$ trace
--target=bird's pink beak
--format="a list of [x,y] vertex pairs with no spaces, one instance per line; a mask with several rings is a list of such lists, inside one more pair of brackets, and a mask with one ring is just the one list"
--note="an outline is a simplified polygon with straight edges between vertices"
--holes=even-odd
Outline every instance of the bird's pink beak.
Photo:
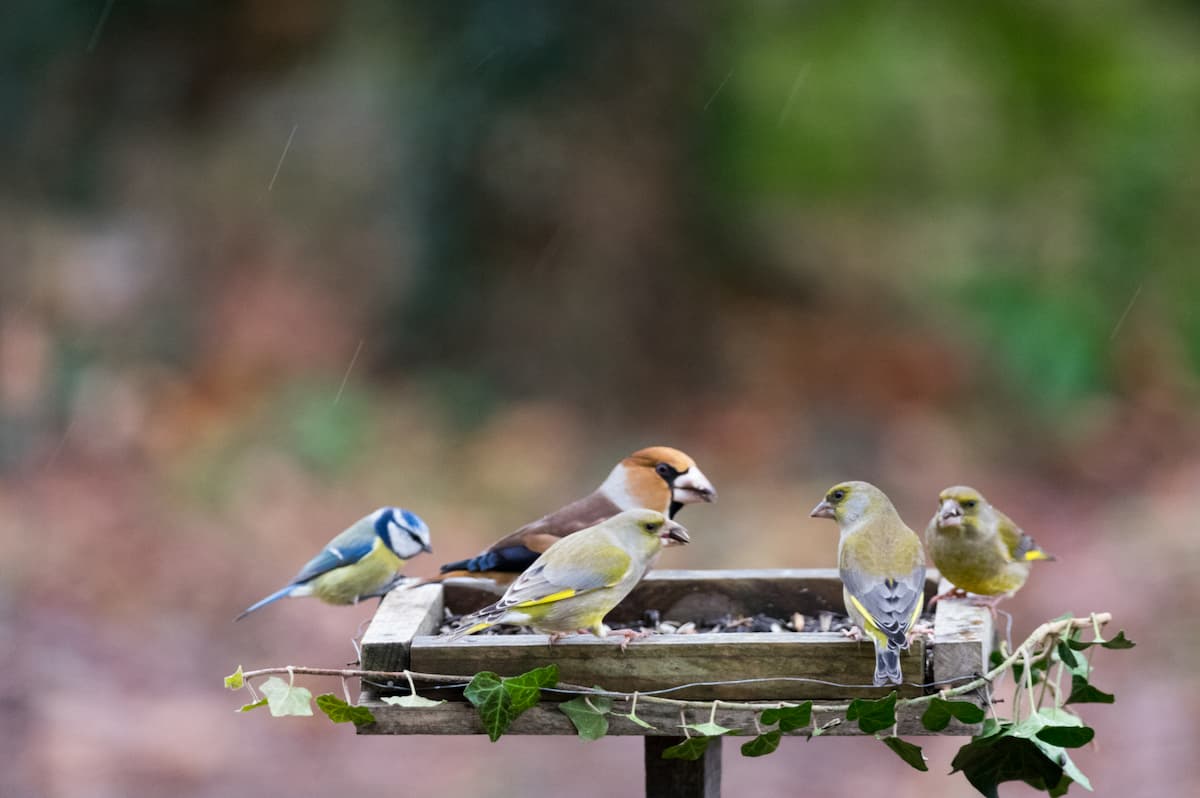
[[835,508],[826,500],[822,500],[810,513],[810,517],[819,518],[836,519]]
[[942,503],[937,516],[938,526],[943,527],[961,527],[963,523],[962,510],[958,503],[952,499],[946,499]]

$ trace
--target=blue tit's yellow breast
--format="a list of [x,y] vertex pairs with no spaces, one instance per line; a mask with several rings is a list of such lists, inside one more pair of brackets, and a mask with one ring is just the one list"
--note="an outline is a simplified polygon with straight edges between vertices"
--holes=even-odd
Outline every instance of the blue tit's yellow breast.
[[382,539],[376,538],[372,550],[358,561],[332,570],[317,577],[312,582],[313,595],[330,604],[353,604],[363,595],[368,595],[381,588],[391,580],[404,561],[382,543]]

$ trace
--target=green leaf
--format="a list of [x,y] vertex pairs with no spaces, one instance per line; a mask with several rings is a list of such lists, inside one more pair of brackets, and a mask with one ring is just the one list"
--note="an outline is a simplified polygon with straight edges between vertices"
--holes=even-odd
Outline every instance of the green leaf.
[[626,718],[640,727],[647,729],[654,730],[656,727],[637,716],[634,712],[626,713],[618,713],[614,712],[613,715]]
[[864,733],[872,734],[892,727],[896,724],[895,707],[898,692],[893,691],[884,698],[876,700],[862,699],[855,699],[851,702],[846,715],[847,720],[857,720],[860,728]]
[[1079,727],[1049,726],[1036,733],[1037,738],[1052,745],[1067,748],[1076,748],[1087,744],[1095,737],[1094,729],[1085,726]]
[[502,679],[504,688],[511,698],[513,709],[517,715],[536,705],[540,697],[540,689],[544,687],[552,687],[557,684],[559,671],[557,664],[552,664],[512,677]]
[[268,702],[266,698],[264,698],[257,701],[243,705],[237,712],[247,712],[262,706],[266,706]]
[[1069,704],[1076,703],[1098,703],[1111,704],[1115,702],[1115,695],[1104,692],[1093,686],[1083,677],[1077,674],[1073,674],[1071,692],[1065,703]]
[[1104,648],[1112,650],[1121,650],[1134,648],[1137,644],[1125,637],[1125,633],[1122,629],[1114,638],[1100,644]]
[[710,737],[721,736],[729,733],[734,730],[713,722],[706,722],[695,724],[685,724],[685,728],[695,731],[699,734]]
[[540,696],[540,688],[552,686],[558,682],[558,667],[552,664],[514,677],[501,678],[494,672],[486,671],[476,674],[464,691],[464,695],[477,709],[489,738],[494,742],[502,735],[519,715],[536,704]]
[[1056,649],[1059,658],[1065,667],[1072,670],[1078,668],[1080,663],[1068,641],[1062,640],[1057,644]]
[[245,683],[244,680],[242,667],[239,665],[235,672],[224,678],[224,685],[227,689],[236,690],[243,688]]
[[981,793],[989,798],[998,798],[998,785],[1004,782],[1019,780],[1024,781],[1039,789],[1046,789],[1048,785],[1059,785],[1063,778],[1063,768],[1056,762],[1050,759],[1031,740],[1009,734],[1009,724],[1003,724],[1000,732],[985,738],[976,738],[960,748],[952,761],[952,773],[961,771],[970,783]]
[[770,754],[777,750],[781,740],[782,732],[778,730],[763,733],[742,744],[741,749],[742,755],[748,757],[758,757]]
[[289,716],[313,716],[311,705],[312,694],[308,689],[292,685],[278,677],[272,676],[259,688],[268,701],[268,706],[272,716],[276,717]]
[[355,726],[359,726],[376,722],[375,718],[369,709],[365,707],[352,705],[331,693],[317,696],[315,700],[318,707],[335,723],[353,722]]
[[910,743],[896,736],[888,736],[881,739],[883,743],[897,754],[900,758],[918,771],[929,771],[920,746]]
[[984,710],[973,703],[968,701],[952,701],[934,697],[921,719],[922,725],[929,731],[940,731],[946,728],[952,718],[956,719],[965,724],[974,724],[982,722],[986,714]]
[[760,716],[760,720],[763,724],[768,725],[779,723],[779,729],[783,732],[789,732],[806,727],[811,723],[811,717],[812,701],[807,701],[795,706],[788,706],[764,710]]
[[612,703],[611,698],[600,696],[579,696],[571,700],[558,705],[559,710],[566,714],[576,729],[578,736],[585,740],[595,740],[604,737],[608,730],[608,721],[605,715],[611,711]]
[[687,738],[679,743],[664,750],[661,759],[678,759],[692,761],[700,759],[704,754],[713,738],[702,736],[696,736]]
[[384,703],[405,708],[427,708],[446,703],[445,700],[438,700],[430,699],[414,693],[404,696],[388,696],[381,699]]

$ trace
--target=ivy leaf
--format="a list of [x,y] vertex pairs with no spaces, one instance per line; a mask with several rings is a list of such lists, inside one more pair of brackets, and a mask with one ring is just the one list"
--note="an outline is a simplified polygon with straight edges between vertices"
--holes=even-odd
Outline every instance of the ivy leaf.
[[1080,663],[1073,650],[1067,641],[1061,641],[1057,644],[1056,651],[1060,660],[1064,666],[1073,671],[1078,668]]
[[519,675],[515,677],[507,677],[502,680],[503,687],[510,697],[512,702],[512,707],[517,716],[536,705],[540,697],[540,690],[544,687],[552,687],[557,683],[559,671],[557,664],[551,664]]
[[477,673],[464,691],[464,695],[477,709],[490,740],[495,742],[519,715],[536,704],[540,695],[540,688],[554,686],[558,678],[558,667],[552,664],[514,677],[501,678],[495,672],[487,671]]
[[242,689],[245,685],[242,666],[239,665],[235,672],[224,678],[224,685],[227,689],[234,690]]
[[317,707],[323,711],[333,723],[353,722],[355,726],[359,726],[376,722],[375,718],[369,709],[365,707],[352,705],[330,693],[317,696],[315,700]]
[[811,723],[811,717],[812,701],[807,701],[798,705],[769,709],[763,711],[760,716],[761,723],[768,725],[779,723],[779,730],[785,733],[806,727]]
[[774,730],[758,735],[741,746],[742,755],[748,757],[758,757],[770,754],[777,750],[783,733],[779,730]]
[[1064,776],[1062,767],[1050,759],[1030,740],[1010,735],[1006,727],[998,733],[985,738],[976,738],[960,748],[952,761],[952,773],[961,771],[970,783],[987,798],[998,798],[998,785],[1006,781],[1022,780],[1039,789],[1046,789],[1048,785],[1059,785]]
[[268,704],[266,697],[257,701],[243,705],[237,712],[248,712],[259,707],[265,706]]
[[1125,637],[1125,633],[1122,629],[1115,637],[1108,641],[1100,644],[1103,648],[1114,650],[1121,650],[1134,648],[1137,644]]
[[1094,738],[1095,734],[1092,728],[1085,726],[1076,727],[1056,726],[1051,726],[1043,729],[1036,734],[1037,738],[1054,746],[1066,748],[1076,748],[1087,744]]
[[578,736],[584,740],[596,740],[606,736],[608,729],[608,721],[605,715],[611,711],[612,702],[611,698],[600,696],[581,696],[558,705],[559,710],[566,714],[576,729]]
[[1113,694],[1103,692],[1089,683],[1085,677],[1073,673],[1071,692],[1065,703],[1069,704],[1076,703],[1098,703],[1111,704],[1115,702],[1115,698]]
[[940,731],[946,728],[952,718],[956,719],[965,724],[974,724],[982,722],[986,714],[984,710],[973,703],[968,701],[952,701],[934,697],[921,719],[922,725],[929,731]]
[[661,759],[678,759],[692,761],[700,759],[704,754],[713,738],[702,736],[696,736],[687,738],[679,743],[664,750]]
[[1044,725],[1034,733],[1036,738],[1048,744],[1062,748],[1072,748],[1084,745],[1091,741],[1095,735],[1094,730],[1084,725],[1080,717],[1060,708],[1048,707],[1039,710],[1038,714]]
[[268,701],[268,706],[272,716],[276,717],[289,716],[313,716],[311,705],[312,694],[308,689],[292,685],[278,677],[272,676],[259,688]]
[[690,729],[704,736],[709,737],[721,736],[730,733],[734,730],[713,722],[706,722],[695,724],[686,724],[684,728]]
[[895,707],[898,692],[893,691],[887,696],[879,700],[855,699],[851,702],[846,715],[847,720],[857,720],[860,728],[864,733],[872,734],[892,727],[896,724]]
[[921,747],[903,740],[895,735],[882,738],[882,742],[893,751],[904,761],[917,770],[927,772],[928,768]]
[[656,729],[653,725],[645,721],[639,717],[633,712],[627,713],[615,713],[614,711],[613,715],[626,718],[640,727],[651,730]]
[[405,708],[427,708],[439,705],[445,703],[445,700],[438,700],[430,699],[413,693],[405,696],[388,696],[381,699],[384,703]]

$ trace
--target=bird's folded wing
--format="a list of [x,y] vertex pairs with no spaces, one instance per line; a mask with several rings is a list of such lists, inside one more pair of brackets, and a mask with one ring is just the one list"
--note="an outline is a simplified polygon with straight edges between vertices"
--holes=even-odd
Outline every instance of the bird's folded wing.
[[366,536],[362,536],[358,539],[342,539],[340,535],[305,565],[293,579],[291,584],[297,584],[308,581],[333,569],[357,562],[371,552],[378,538],[373,532]]
[[595,492],[522,527],[494,543],[488,550],[497,550],[520,545],[540,554],[561,538],[604,521],[620,512],[621,508],[601,492]]
[[566,540],[553,553],[560,555],[552,561],[540,563],[526,571],[515,581],[497,605],[498,609],[518,608],[550,603],[575,596],[584,592],[617,584],[627,575],[633,560],[625,550],[614,544],[592,540],[584,541],[587,546],[567,546],[567,551],[561,549],[574,538]]
[[994,510],[997,517],[997,528],[1006,553],[1011,561],[1024,562],[1028,561],[1054,559],[1042,551],[1033,538],[1027,534],[1009,518],[998,510]]
[[860,571],[841,570],[841,575],[848,592],[857,609],[880,629],[889,640],[902,647],[906,644],[907,632],[915,621],[923,604],[924,573],[925,569],[923,564],[907,575],[897,578],[873,576]]

